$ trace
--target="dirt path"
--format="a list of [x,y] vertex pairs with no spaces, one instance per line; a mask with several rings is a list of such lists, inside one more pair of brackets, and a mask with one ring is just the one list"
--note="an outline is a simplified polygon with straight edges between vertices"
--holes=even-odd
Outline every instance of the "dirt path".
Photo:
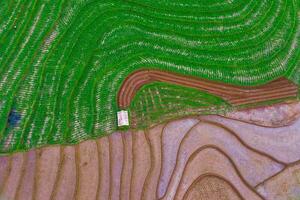
[[123,83],[118,93],[118,104],[120,108],[127,108],[137,92],[143,85],[154,82],[164,82],[183,86],[205,91],[220,97],[227,101],[233,105],[240,105],[249,104],[284,98],[293,97],[297,97],[298,88],[295,84],[285,78],[280,78],[264,85],[258,86],[238,86],[226,84],[188,76],[185,76],[173,73],[157,70],[138,70],[127,77]]

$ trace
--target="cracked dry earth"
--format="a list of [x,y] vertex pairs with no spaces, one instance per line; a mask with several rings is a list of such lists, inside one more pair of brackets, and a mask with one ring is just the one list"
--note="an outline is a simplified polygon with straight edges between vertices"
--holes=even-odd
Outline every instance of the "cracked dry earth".
[[295,200],[300,198],[300,103],[292,103],[226,114],[225,118],[221,116],[201,116],[185,118],[158,125],[144,131],[137,131],[122,133],[117,133],[95,140],[86,141],[74,146],[54,146],[32,150],[26,153],[17,153],[10,156],[0,156],[0,199],[38,200],[59,199],[63,200],[78,199],[125,199],[129,200],[142,199],[153,200],[158,199],[169,200],[173,199],[200,200],[257,200],[261,199],[274,200]]

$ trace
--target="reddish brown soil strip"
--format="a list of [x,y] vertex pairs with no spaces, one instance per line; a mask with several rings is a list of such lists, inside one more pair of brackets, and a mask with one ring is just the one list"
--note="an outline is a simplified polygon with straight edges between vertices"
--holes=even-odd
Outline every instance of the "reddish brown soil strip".
[[35,180],[35,199],[50,199],[51,195],[53,191],[54,185],[56,181],[56,178],[58,175],[60,159],[60,147],[47,147],[40,151],[37,161]]
[[8,177],[10,173],[11,169],[11,158],[10,156],[6,156],[4,157],[0,157],[0,193],[3,191],[1,191],[5,184],[6,180]]
[[110,149],[109,145],[110,146],[109,142],[108,137],[103,137],[97,141],[98,145],[99,158],[100,166],[100,174],[98,187],[97,192],[97,200],[104,200],[109,199],[110,181]]
[[110,176],[111,174],[110,181],[110,199],[114,200],[115,199],[119,199],[120,195],[121,180],[121,176],[123,167],[123,150],[124,152],[123,146],[123,142],[121,133],[116,133],[110,136],[109,135],[110,151],[110,163],[111,161],[110,170]]
[[165,125],[159,125],[151,130],[145,134],[148,139],[149,145],[150,143],[151,157],[151,167],[144,184],[143,190],[143,194],[142,199],[149,200],[157,199],[156,192],[157,187],[159,179],[161,168],[161,134],[163,129]]
[[75,154],[75,148],[71,147],[72,146],[68,146],[63,149],[63,161],[61,165],[60,174],[58,178],[56,187],[53,195],[53,199],[58,200],[71,199],[73,198],[75,193],[76,177]]
[[122,134],[124,146],[124,162],[122,174],[121,185],[121,189],[120,196],[121,200],[130,200],[130,195],[131,181],[133,164],[132,141],[132,134],[131,132],[127,132]]
[[36,153],[33,149],[32,151],[28,152],[27,156],[27,160],[23,177],[21,181],[20,182],[20,187],[18,192],[16,196],[16,199],[25,200],[31,200],[33,196],[34,177],[35,171]]
[[12,165],[11,172],[9,176],[5,185],[4,190],[5,192],[1,195],[3,195],[4,199],[15,199],[16,194],[19,183],[22,177],[23,167],[25,159],[25,157],[21,154],[23,153],[18,153],[14,155],[12,159]]
[[96,195],[98,185],[99,175],[99,163],[98,158],[97,145],[95,141],[86,141],[80,144],[79,145],[79,153],[78,151],[79,157],[79,183],[77,197],[79,199],[93,200],[95,199],[97,194]]
[[212,81],[188,76],[181,75],[173,73],[156,70],[139,70],[134,72],[127,77],[123,83],[119,91],[118,96],[118,103],[119,107],[123,109],[129,106],[136,93],[143,85],[148,84],[154,82],[164,82],[179,85],[196,89],[207,92],[220,97],[227,101],[233,105],[241,105],[262,102],[270,100],[277,99],[292,97],[296,97],[298,92],[298,88],[295,84],[288,80],[284,78],[280,78],[261,86],[238,86],[222,83]]
[[147,140],[144,134],[144,132],[140,131],[136,132],[133,132],[133,167],[131,183],[130,199],[141,199],[142,195],[143,186],[146,178],[150,169],[151,163],[150,152],[150,148]]

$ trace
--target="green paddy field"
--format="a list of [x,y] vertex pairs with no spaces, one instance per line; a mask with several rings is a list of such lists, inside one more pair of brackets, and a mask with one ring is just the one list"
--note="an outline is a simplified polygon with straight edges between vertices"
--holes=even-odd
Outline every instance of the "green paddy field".
[[[132,72],[141,68],[158,69],[236,85],[250,86],[264,84],[283,76],[300,85],[300,0],[294,0],[130,0],[2,0],[0,4],[0,153],[11,153],[51,144],[72,144],[87,139],[95,138],[109,134],[117,130],[116,113],[119,109],[117,105],[117,93],[124,79]],[[228,103],[219,98],[206,93],[179,86],[160,83],[153,83],[141,89],[128,109],[145,121],[139,126],[144,129],[153,122],[161,121],[164,116],[173,115],[179,116],[195,114],[194,109],[213,107],[212,113],[223,112],[223,108],[231,107]],[[211,113],[209,109],[204,109],[206,113]],[[160,94],[160,99],[154,94]]]

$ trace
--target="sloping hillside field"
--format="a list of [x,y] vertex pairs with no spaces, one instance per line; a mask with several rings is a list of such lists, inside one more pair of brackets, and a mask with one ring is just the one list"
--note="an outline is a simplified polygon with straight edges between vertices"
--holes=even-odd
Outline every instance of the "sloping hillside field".
[[0,4],[0,153],[5,154],[51,144],[72,144],[80,141],[110,134],[119,129],[117,122],[117,111],[128,110],[130,125],[124,129],[142,129],[174,118],[198,114],[223,114],[228,111],[299,99],[300,69],[300,0],[200,0],[122,0],[2,0]]

